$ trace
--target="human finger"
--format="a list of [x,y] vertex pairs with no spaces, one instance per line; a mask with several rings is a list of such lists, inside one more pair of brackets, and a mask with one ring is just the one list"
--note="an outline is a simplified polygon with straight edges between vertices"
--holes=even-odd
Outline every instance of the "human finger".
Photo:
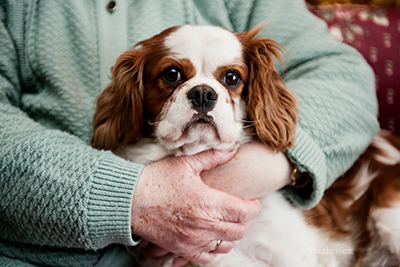
[[203,211],[215,222],[211,224],[213,235],[211,236],[213,240],[237,241],[243,238],[247,230],[252,219],[258,215],[261,205],[260,200],[243,200],[219,191],[211,199],[218,200],[207,204]]
[[219,204],[220,202],[220,217],[221,221],[237,223],[247,222],[253,219],[257,216],[259,212],[261,207],[261,203],[258,199],[248,200],[244,200],[225,193],[219,191],[221,195],[220,199]]
[[237,151],[238,150],[209,150],[207,151],[201,152],[197,154],[189,156],[185,156],[185,160],[192,166],[194,172],[198,174],[199,174],[203,171],[206,171],[211,169],[219,165],[223,164],[227,162],[234,157]]
[[149,244],[145,251],[143,252],[144,256],[151,258],[156,258],[164,256],[170,253],[170,252],[158,246],[153,244]]
[[178,258],[175,258],[172,264],[172,267],[180,267],[184,266],[190,262],[191,260],[181,257],[176,257]]
[[174,261],[172,266],[175,267],[179,267],[184,266],[191,261],[197,262],[198,263],[207,264],[212,262],[218,254],[225,254],[230,252],[234,246],[234,242],[228,241],[221,241],[219,245],[217,247],[218,241],[217,239],[217,241],[213,241],[209,244],[208,248],[211,248],[208,253],[206,252],[197,255],[189,259],[182,257],[177,257]]
[[216,253],[204,252],[193,256],[190,258],[179,257],[175,258],[173,262],[172,267],[179,267],[184,266],[191,261],[202,264],[208,264],[212,262],[216,257],[217,255]]
[[209,251],[210,253],[221,254],[225,254],[230,252],[234,246],[234,242],[232,241],[215,240],[215,241],[210,242],[209,247],[208,245]]
[[[250,224],[250,222],[237,223],[225,222],[220,222],[216,224],[215,224],[212,230],[212,239],[214,240],[218,240],[231,241],[237,241],[243,238],[245,235],[247,231]],[[209,246],[208,251],[210,251],[213,249]]]

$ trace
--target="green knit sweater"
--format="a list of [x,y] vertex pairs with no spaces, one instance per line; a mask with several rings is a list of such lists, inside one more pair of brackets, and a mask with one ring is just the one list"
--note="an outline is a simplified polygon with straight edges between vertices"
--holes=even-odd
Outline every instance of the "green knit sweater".
[[1,0],[0,8],[0,266],[30,266],[25,264],[60,266],[113,266],[107,262],[118,256],[112,244],[133,245],[130,229],[131,203],[136,183],[143,166],[125,161],[107,151],[96,151],[89,146],[95,99],[109,81],[107,70],[119,54],[139,41],[149,37],[170,26],[181,24],[206,24],[219,25],[234,31],[244,31],[261,22],[273,19],[263,33],[283,44],[290,55],[286,63],[288,70],[284,76],[288,88],[295,93],[300,103],[300,123],[296,135],[296,147],[287,152],[291,160],[303,171],[309,172],[313,179],[314,190],[310,196],[303,197],[288,189],[283,191],[295,203],[305,208],[313,207],[321,198],[324,190],[353,163],[366,147],[377,130],[377,105],[374,88],[374,75],[363,59],[353,50],[332,40],[327,32],[325,25],[310,14],[301,0],[168,0],[118,0],[115,12],[106,11],[105,1],[59,0],[48,1],[28,0]]

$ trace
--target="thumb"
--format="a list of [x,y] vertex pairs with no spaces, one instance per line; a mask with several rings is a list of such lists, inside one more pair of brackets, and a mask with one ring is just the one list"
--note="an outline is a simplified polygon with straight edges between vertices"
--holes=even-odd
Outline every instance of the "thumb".
[[209,170],[217,166],[225,163],[232,159],[237,153],[237,149],[233,150],[210,150],[204,151],[194,155],[189,156],[185,156],[186,161],[191,165],[194,172],[199,174],[203,171]]

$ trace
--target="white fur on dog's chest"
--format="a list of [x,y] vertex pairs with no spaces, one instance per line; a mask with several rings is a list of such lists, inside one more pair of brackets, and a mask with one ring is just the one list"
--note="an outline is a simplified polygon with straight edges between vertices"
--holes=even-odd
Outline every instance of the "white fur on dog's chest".
[[[180,156],[183,154],[179,149],[172,150],[168,150],[158,142],[154,142],[151,138],[145,138],[138,143],[134,145],[128,146],[122,149],[117,149],[114,153],[119,156],[129,161],[145,165],[151,164],[164,158],[171,155]],[[185,151],[184,155],[191,155],[207,150],[217,148],[221,150],[225,150],[235,149],[241,144],[248,142],[249,138],[243,138],[243,143],[239,142],[233,144],[223,144],[218,146],[218,141],[210,142],[201,142],[190,144],[184,147]]]
[[[206,265],[202,265],[190,262],[190,266],[225,267],[242,267],[246,266],[253,267],[342,267],[349,266],[353,254],[336,255],[327,253],[321,253],[322,249],[335,248],[341,248],[346,249],[352,247],[352,243],[348,240],[344,240],[337,242],[330,240],[322,231],[307,224],[306,220],[302,212],[299,208],[295,207],[279,192],[274,192],[261,199],[262,205],[259,215],[253,220],[244,238],[237,242],[231,252],[227,254],[220,254],[213,263]],[[144,164],[150,164],[170,155],[170,152],[163,147],[149,139],[145,139],[133,146],[118,150],[117,154],[122,157],[133,162]],[[168,267],[172,265],[172,255],[171,258],[158,262],[150,259],[144,266],[153,267],[157,266]]]
[[349,266],[352,256],[351,254],[344,254],[340,256],[332,254],[323,254],[321,249],[332,248],[341,248],[345,249],[353,246],[347,239],[340,242],[332,242],[319,230],[308,225],[300,209],[293,206],[285,199],[281,193],[275,192],[267,196],[262,199],[262,207],[259,214],[252,222],[244,238],[236,242],[235,246],[230,253],[219,255],[213,263],[205,266],[210,267],[241,267],[245,266],[258,267],[342,267]]

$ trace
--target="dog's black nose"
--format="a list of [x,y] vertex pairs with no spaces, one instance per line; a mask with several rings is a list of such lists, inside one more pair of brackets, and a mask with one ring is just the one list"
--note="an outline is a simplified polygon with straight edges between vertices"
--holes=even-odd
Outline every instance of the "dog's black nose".
[[200,114],[205,114],[213,109],[216,103],[218,96],[214,89],[209,86],[205,85],[200,85],[193,87],[187,94],[188,99],[191,101],[192,107],[195,110]]

